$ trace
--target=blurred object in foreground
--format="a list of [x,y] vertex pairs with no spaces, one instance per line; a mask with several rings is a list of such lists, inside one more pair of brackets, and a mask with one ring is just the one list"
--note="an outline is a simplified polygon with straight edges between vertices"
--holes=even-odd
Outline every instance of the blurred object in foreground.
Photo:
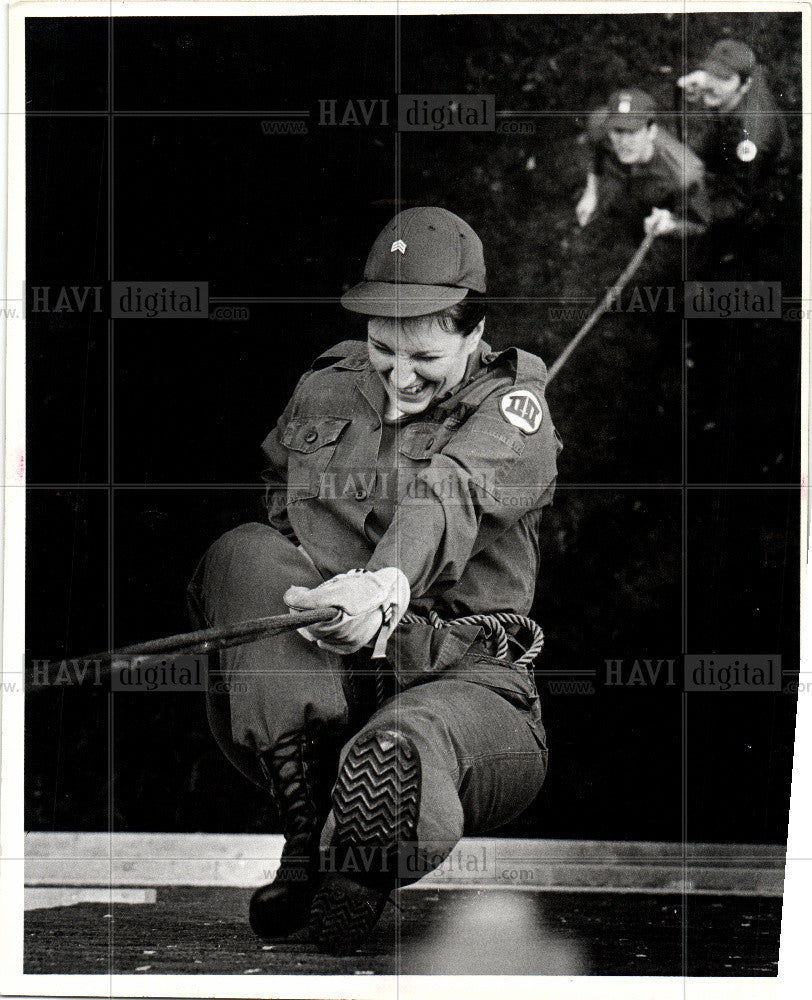
[[491,975],[557,975],[576,976],[589,974],[582,946],[545,925],[538,894],[523,892],[482,890],[473,895],[449,892],[443,914],[429,927],[423,940],[405,951],[401,967],[410,974]]

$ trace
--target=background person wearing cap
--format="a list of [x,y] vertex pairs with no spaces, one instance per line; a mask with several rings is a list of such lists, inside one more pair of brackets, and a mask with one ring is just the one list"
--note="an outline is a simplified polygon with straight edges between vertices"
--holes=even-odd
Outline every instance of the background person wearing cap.
[[[695,70],[680,79],[677,85],[686,95],[684,130],[686,140],[704,162],[707,170],[713,222],[720,225],[752,225],[757,223],[769,197],[768,182],[777,165],[789,154],[789,142],[783,119],[753,50],[743,42],[733,39],[724,39],[717,42]],[[697,113],[701,107],[706,114]]]
[[575,208],[578,225],[586,226],[599,208],[623,221],[641,237],[643,231],[665,236],[698,235],[704,231],[710,218],[701,161],[675,138],[656,124],[656,105],[652,97],[638,88],[625,88],[611,93],[606,106],[592,113],[588,126],[588,134],[594,149],[592,165],[584,192]]
[[[221,747],[241,771],[272,790],[287,839],[279,875],[252,897],[250,919],[255,932],[266,938],[288,935],[308,923],[320,949],[337,953],[356,949],[379,916],[390,891],[439,865],[462,836],[501,826],[532,803],[545,777],[547,750],[532,673],[513,665],[519,646],[511,639],[511,659],[499,659],[481,626],[449,620],[493,611],[529,614],[539,568],[538,537],[542,508],[552,501],[560,443],[544,397],[546,370],[540,359],[516,348],[494,353],[483,340],[486,279],[482,244],[469,225],[443,208],[415,208],[398,214],[375,240],[361,282],[343,296],[344,307],[368,317],[368,342],[347,341],[324,353],[301,379],[277,424],[265,441],[268,524],[246,524],[225,534],[207,551],[190,586],[190,603],[198,621],[217,624],[298,609],[339,607],[337,620],[224,652],[221,665],[231,693],[209,701],[210,722]],[[424,619],[434,611],[446,624],[437,628]],[[363,691],[375,677],[375,698],[370,704]],[[398,623],[408,609],[424,620]]]

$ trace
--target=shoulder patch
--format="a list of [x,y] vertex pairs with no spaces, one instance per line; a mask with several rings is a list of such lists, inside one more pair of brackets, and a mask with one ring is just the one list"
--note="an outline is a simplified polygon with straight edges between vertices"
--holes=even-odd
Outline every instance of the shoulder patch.
[[525,389],[514,389],[503,396],[500,401],[500,411],[507,422],[518,428],[527,434],[535,433],[540,428],[543,417],[543,410],[539,399],[532,391]]
[[739,160],[746,162],[750,162],[755,159],[758,152],[758,148],[754,142],[748,138],[740,142],[736,148],[736,154]]

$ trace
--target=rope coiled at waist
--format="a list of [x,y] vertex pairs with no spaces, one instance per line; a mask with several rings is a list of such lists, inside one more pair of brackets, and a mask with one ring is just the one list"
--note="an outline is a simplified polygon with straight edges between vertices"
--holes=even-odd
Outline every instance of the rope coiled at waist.
[[409,611],[401,617],[401,622],[409,624],[425,624],[427,620],[433,628],[438,629],[450,624],[478,625],[490,630],[490,635],[496,642],[496,659],[509,659],[509,640],[504,625],[515,625],[527,630],[531,637],[531,641],[519,658],[512,662],[514,666],[528,669],[540,652],[544,644],[544,635],[540,626],[528,617],[508,612],[498,612],[490,614],[475,614],[448,620],[442,619],[436,610],[430,609],[427,618]]

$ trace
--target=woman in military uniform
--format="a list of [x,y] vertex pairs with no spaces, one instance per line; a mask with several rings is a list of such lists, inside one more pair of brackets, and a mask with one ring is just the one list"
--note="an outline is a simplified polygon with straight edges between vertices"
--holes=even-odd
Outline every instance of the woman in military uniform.
[[397,215],[374,242],[361,283],[342,297],[346,309],[369,316],[367,342],[344,341],[315,360],[265,443],[268,524],[247,523],[223,535],[206,554],[190,586],[190,601],[201,624],[215,625],[297,609],[338,608],[332,621],[223,652],[221,670],[232,691],[209,702],[211,726],[224,752],[247,776],[270,789],[280,811],[286,841],[278,875],[251,898],[250,921],[263,938],[288,935],[309,923],[319,948],[336,954],[357,948],[379,916],[392,889],[417,879],[444,861],[461,836],[499,827],[529,806],[545,777],[547,749],[529,660],[541,644],[528,620],[539,568],[538,536],[542,510],[552,500],[560,442],[544,399],[546,370],[539,358],[513,348],[496,353],[484,342],[485,266],[481,241],[467,223],[442,208],[415,208]]

